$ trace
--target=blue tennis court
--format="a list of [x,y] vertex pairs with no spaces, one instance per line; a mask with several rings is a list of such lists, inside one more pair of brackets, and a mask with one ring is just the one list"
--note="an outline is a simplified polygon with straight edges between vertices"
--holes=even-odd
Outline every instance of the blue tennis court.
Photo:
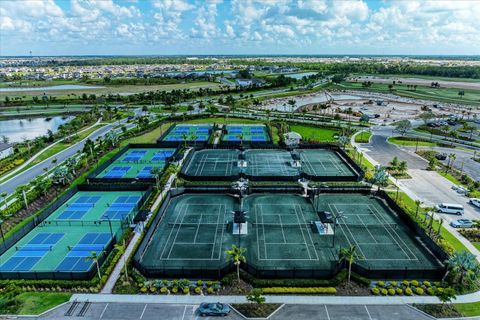
[[174,154],[176,149],[172,148],[144,148],[140,149],[129,149],[122,155],[97,175],[96,178],[119,179],[150,179],[154,177],[152,170],[157,168],[164,169]]
[[208,140],[212,131],[212,125],[206,124],[180,124],[171,129],[169,133],[161,140],[165,141],[176,142],[189,141],[193,141],[204,142]]
[[224,141],[237,142],[269,142],[270,138],[268,134],[266,126],[262,125],[240,125],[226,125],[225,130],[222,140]]

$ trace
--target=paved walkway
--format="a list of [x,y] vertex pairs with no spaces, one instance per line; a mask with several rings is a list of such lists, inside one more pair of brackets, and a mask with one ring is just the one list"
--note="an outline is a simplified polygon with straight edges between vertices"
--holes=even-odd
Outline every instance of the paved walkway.
[[[124,269],[125,263],[129,256],[132,254],[136,244],[139,240],[143,231],[143,228],[134,230],[134,236],[126,248],[124,253],[117,263],[115,267],[101,291],[102,294],[107,294],[111,293],[114,287],[120,276],[121,271]],[[178,174],[174,173],[169,178],[166,184],[164,189],[157,198],[152,206],[151,211],[155,212],[162,202],[165,197],[167,193],[171,188],[172,184]],[[191,149],[190,149],[185,152],[184,158],[178,163],[179,167],[181,167],[183,163]],[[145,225],[151,219],[153,215],[150,215],[145,222]]]

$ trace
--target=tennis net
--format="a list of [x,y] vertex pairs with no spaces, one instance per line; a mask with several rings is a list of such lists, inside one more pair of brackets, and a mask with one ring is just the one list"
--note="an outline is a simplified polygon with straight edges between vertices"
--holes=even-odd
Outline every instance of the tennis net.
[[399,225],[394,223],[376,224],[367,224],[369,223],[361,224],[355,224],[341,223],[337,223],[337,227],[338,226],[349,228],[390,228],[392,229],[397,228],[400,226]]

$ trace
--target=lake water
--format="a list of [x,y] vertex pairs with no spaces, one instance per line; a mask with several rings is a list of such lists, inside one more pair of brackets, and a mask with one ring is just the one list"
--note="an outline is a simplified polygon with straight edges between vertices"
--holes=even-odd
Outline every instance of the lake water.
[[[327,101],[326,95],[322,94],[314,95],[302,97],[292,97],[284,99],[275,99],[269,103],[263,106],[264,109],[271,109],[281,111],[291,111],[291,107],[286,103],[290,99],[294,99],[296,102],[296,107],[298,108],[307,105],[315,103],[322,103]],[[332,96],[334,100],[352,100],[365,99],[365,97],[358,96],[354,95],[342,94],[333,94]]]
[[309,76],[317,74],[319,72],[304,72],[302,73],[285,74],[286,78],[287,77],[293,78],[299,80],[303,78],[301,77],[308,76]]
[[52,130],[53,133],[57,132],[59,126],[70,121],[75,117],[71,116],[65,117],[60,116],[56,116],[47,121],[46,117],[5,120],[0,120],[0,136],[7,136],[10,142],[22,142],[24,137],[31,139],[47,134],[48,130]]
[[57,86],[39,87],[26,87],[4,88],[0,88],[0,92],[11,92],[32,91],[39,91],[70,90],[91,89],[105,88],[101,86],[97,86],[75,85],[55,85]]

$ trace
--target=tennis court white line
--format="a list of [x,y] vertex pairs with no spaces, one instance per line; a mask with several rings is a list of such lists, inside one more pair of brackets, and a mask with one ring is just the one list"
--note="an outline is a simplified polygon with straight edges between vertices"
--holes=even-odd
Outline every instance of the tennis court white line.
[[[173,234],[174,229],[173,227],[170,231],[169,236],[168,235],[166,242],[165,240],[165,245],[160,256],[161,260],[164,255],[166,249],[170,242],[171,241],[169,241]],[[177,223],[178,219],[186,210],[186,206],[183,202],[180,206],[179,214],[176,216],[175,223]],[[173,243],[169,244],[173,247]],[[169,256],[169,254],[167,257],[168,260]],[[178,231],[177,229],[177,233],[178,235]],[[171,253],[171,248],[170,251]]]
[[[317,252],[316,253],[314,242],[310,232],[306,232],[309,236],[311,244],[313,247],[316,258],[317,259],[312,259],[312,257],[310,253],[309,246],[307,240],[306,240],[303,232],[303,228],[301,229],[303,238],[304,238],[305,244],[307,248],[307,252],[309,253],[309,257],[313,260],[319,260],[319,258]],[[304,225],[307,221],[305,220],[305,216],[301,207],[299,208],[300,210],[300,214],[299,216],[297,209],[298,204],[294,205],[294,207],[297,219],[300,223],[300,215],[301,214]]]

